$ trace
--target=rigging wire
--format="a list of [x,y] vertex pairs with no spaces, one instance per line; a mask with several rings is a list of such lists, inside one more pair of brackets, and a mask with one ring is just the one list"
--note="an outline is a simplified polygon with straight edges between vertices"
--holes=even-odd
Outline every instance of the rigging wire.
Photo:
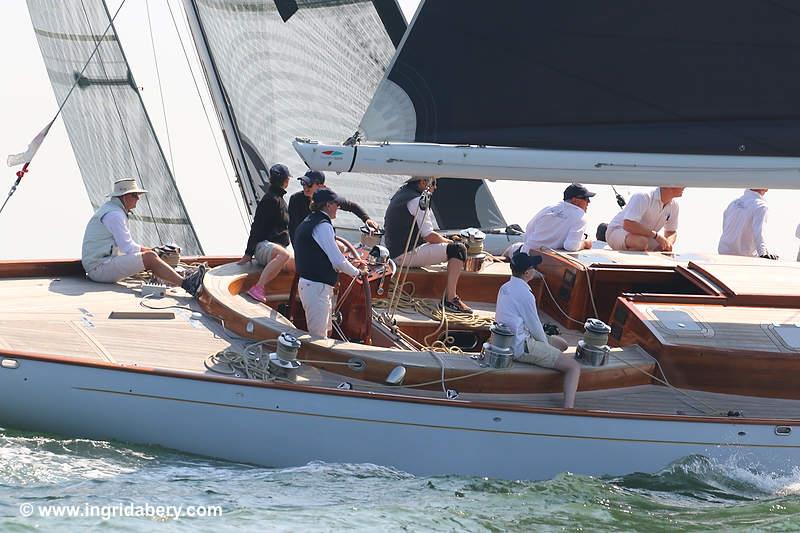
[[[214,129],[197,80],[197,75],[192,67],[192,65],[172,8],[170,0],[166,0],[173,26],[176,32],[186,64],[191,76],[200,105],[202,109],[218,155],[222,167],[226,169],[226,160],[219,145],[217,137],[214,133]],[[247,230],[250,224],[249,218],[245,213],[241,204],[241,195],[235,190],[233,182],[226,175],[226,182],[227,182],[244,227]],[[218,127],[222,127],[218,122]]]
[[[109,91],[109,92],[119,119],[123,134],[139,181],[145,188],[147,185],[146,181],[143,177],[136,157],[133,148],[114,90]],[[97,42],[97,51],[98,63],[107,81],[111,80],[105,66],[105,63],[99,50],[100,39]],[[89,34],[94,37],[94,32],[85,5],[84,0],[81,0],[81,5],[89,30]],[[144,195],[145,202],[153,220],[157,220],[148,195]],[[164,244],[158,224],[153,224],[159,243]],[[125,65],[132,80],[132,74],[126,59]],[[113,25],[113,19],[109,26],[109,30]],[[122,51],[121,44],[120,51]]]
[[156,50],[150,8],[150,0],[145,0],[145,6],[151,47],[153,54],[154,67],[161,101],[162,116],[164,121],[167,144],[170,160],[170,164],[173,176],[176,175],[173,150],[165,103],[164,93]]
[[[100,45],[105,38],[108,32],[113,26],[115,20],[127,0],[122,0],[107,26],[97,41],[91,53],[79,72],[53,117],[46,127],[43,129],[44,135],[40,134],[42,137],[38,144],[43,143],[47,133],[52,125],[59,116],[74,90],[82,78],[86,70],[94,57],[98,52]],[[0,208],[0,214],[4,210],[8,202],[15,192],[23,177],[27,171],[31,161],[27,161],[23,166],[16,174],[17,178],[15,182],[12,186],[4,202]]]

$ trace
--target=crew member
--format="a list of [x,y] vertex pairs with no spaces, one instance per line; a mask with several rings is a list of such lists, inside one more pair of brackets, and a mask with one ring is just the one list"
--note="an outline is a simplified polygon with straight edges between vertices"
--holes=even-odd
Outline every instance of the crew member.
[[274,164],[269,171],[269,187],[257,206],[245,252],[237,264],[246,264],[254,258],[259,266],[264,267],[257,282],[246,293],[259,302],[266,302],[266,286],[283,270],[294,271],[293,255],[289,247],[290,243],[288,227],[289,221],[288,209],[284,197],[291,176],[287,167],[282,164]]
[[353,277],[362,274],[366,274],[365,270],[360,271],[345,258],[336,243],[332,220],[336,218],[339,202],[344,201],[329,188],[323,188],[316,191],[312,197],[311,212],[301,223],[296,230],[294,243],[296,267],[299,275],[298,288],[299,297],[304,309],[309,333],[326,338],[331,328],[331,319],[333,304],[333,290],[338,278],[337,270]]
[[150,269],[157,278],[172,286],[180,286],[194,296],[201,286],[205,270],[204,264],[185,279],[159,257],[153,249],[140,245],[134,241],[129,229],[128,220],[130,213],[136,206],[141,196],[148,192],[138,186],[134,178],[123,178],[115,181],[109,200],[98,208],[87,224],[82,243],[82,264],[89,278],[94,281],[104,283],[112,283]]
[[[625,208],[616,215],[608,225],[606,233],[606,241],[613,250],[651,251],[672,251],[677,235],[679,207],[676,199],[682,196],[685,187],[660,187],[648,192],[644,192],[633,194]],[[659,233],[663,228],[664,234]]]
[[778,259],[777,255],[769,254],[764,235],[768,212],[768,205],[764,197],[768,189],[747,189],[741,196],[730,203],[724,212],[723,219],[723,228],[718,247],[718,253],[727,255],[758,256],[769,259]]
[[[299,225],[310,213],[310,205],[312,196],[316,190],[325,187],[325,174],[320,171],[309,170],[302,176],[298,178],[302,186],[302,190],[291,195],[288,204],[290,238],[294,241],[294,234],[296,229]],[[340,204],[340,209],[352,213],[360,219],[364,224],[373,229],[378,229],[378,224],[369,217],[365,211],[355,202],[345,200]]]
[[580,365],[575,359],[562,354],[567,345],[559,336],[548,339],[538,315],[535,298],[528,283],[536,274],[535,268],[542,260],[542,256],[526,254],[520,251],[513,255],[510,263],[512,275],[509,281],[501,286],[497,299],[495,320],[509,327],[515,334],[513,351],[515,360],[526,363],[557,370],[564,373],[564,407],[573,408],[581,370]]
[[587,237],[586,232],[587,223],[586,212],[591,199],[596,193],[590,191],[580,184],[573,183],[564,190],[563,200],[557,204],[546,207],[537,213],[527,225],[521,250],[526,253],[544,247],[554,249],[563,249],[569,251],[575,251],[592,248],[592,240]]
[[400,267],[417,267],[433,265],[447,261],[447,281],[445,299],[443,306],[446,311],[457,313],[473,313],[471,309],[457,296],[457,283],[465,264],[467,253],[466,246],[460,242],[453,242],[434,231],[429,209],[425,202],[420,201],[421,194],[430,186],[435,186],[429,177],[411,177],[392,197],[387,208],[384,220],[386,245],[391,256]]

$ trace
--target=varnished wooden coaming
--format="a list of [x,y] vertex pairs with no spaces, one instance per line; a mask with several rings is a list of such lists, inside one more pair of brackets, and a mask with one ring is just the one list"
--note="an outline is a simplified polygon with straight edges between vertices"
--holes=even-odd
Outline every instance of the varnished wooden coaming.
[[[778,341],[776,334],[770,332],[770,323],[794,324],[800,322],[800,308],[766,308],[712,305],[693,302],[679,302],[667,299],[628,297],[618,299],[611,325],[621,344],[637,343],[658,359],[670,383],[679,387],[723,393],[776,398],[800,399],[800,390],[796,376],[800,375],[800,349],[792,349]],[[684,311],[701,324],[702,332],[677,334],[662,326],[649,310],[661,308]]]

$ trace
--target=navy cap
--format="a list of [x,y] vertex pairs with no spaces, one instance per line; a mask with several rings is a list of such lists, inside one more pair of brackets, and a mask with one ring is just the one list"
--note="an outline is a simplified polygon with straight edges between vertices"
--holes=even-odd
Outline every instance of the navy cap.
[[541,263],[543,259],[541,255],[534,255],[532,256],[526,253],[518,251],[511,257],[511,265],[513,270],[519,272],[524,272],[530,268],[535,267]]
[[334,191],[328,188],[322,188],[316,191],[315,191],[312,197],[313,202],[318,206],[324,205],[329,202],[335,202],[340,204],[345,200],[341,196],[337,195]]
[[315,184],[325,184],[325,176],[323,172],[313,170],[309,170],[302,176],[298,178],[304,186],[309,186]]
[[587,188],[580,184],[574,183],[567,187],[564,191],[563,197],[565,201],[574,198],[589,199],[597,194],[593,192],[590,192]]
[[281,183],[287,179],[291,178],[291,175],[287,166],[282,164],[276,164],[269,168],[269,178],[271,183]]

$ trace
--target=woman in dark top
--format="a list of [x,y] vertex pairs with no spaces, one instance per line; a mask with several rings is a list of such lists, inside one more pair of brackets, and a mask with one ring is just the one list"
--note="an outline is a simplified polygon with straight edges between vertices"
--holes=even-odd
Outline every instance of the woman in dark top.
[[275,164],[269,170],[269,188],[258,204],[250,232],[245,253],[237,264],[246,264],[254,258],[258,264],[265,267],[256,283],[247,293],[256,300],[262,302],[266,301],[265,286],[283,270],[294,271],[294,263],[291,251],[286,248],[290,245],[289,230],[289,213],[284,197],[291,176],[287,167],[281,164]]

